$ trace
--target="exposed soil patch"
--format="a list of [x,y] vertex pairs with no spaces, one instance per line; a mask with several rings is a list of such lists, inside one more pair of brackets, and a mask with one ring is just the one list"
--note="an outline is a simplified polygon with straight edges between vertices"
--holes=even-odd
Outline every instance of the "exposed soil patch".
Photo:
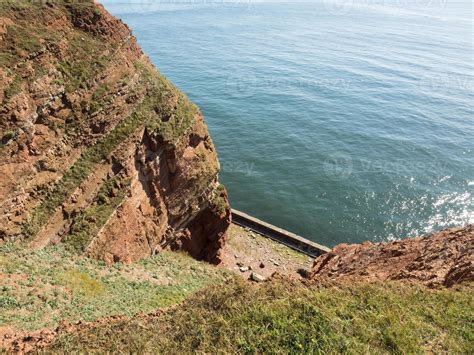
[[249,230],[233,224],[229,229],[227,242],[223,250],[223,257],[222,266],[247,279],[254,273],[259,274],[265,278],[269,277],[276,273],[294,278],[301,278],[300,273],[304,270],[310,270],[313,259],[310,257],[293,250],[283,245]]

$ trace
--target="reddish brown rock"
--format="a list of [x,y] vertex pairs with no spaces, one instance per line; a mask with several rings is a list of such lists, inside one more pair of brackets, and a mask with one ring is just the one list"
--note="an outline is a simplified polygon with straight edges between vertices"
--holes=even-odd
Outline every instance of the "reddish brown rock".
[[462,282],[474,280],[474,225],[470,225],[464,228],[450,229],[427,236],[384,243],[367,243],[353,245],[343,244],[337,246],[329,253],[317,258],[314,262],[311,278],[317,281],[373,281],[400,280],[415,281],[430,286],[444,286],[449,287]]
[[[219,255],[230,220],[230,210],[225,189],[218,182],[219,165],[216,152],[202,115],[186,96],[159,74],[137,44],[128,27],[110,14],[99,4],[86,0],[79,2],[25,2],[20,7],[13,2],[0,3],[0,99],[2,103],[0,113],[0,241],[21,240],[34,247],[63,242],[76,251],[111,262],[130,262],[156,253],[166,248],[177,248],[185,250],[198,259],[219,263]],[[128,129],[126,136],[119,133]]]

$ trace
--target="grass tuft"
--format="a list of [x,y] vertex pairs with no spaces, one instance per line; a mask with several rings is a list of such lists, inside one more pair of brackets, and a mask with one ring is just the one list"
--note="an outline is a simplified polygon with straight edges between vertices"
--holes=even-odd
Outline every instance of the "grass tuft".
[[104,294],[105,288],[103,284],[99,281],[93,278],[87,273],[72,269],[62,273],[59,276],[60,283],[70,290],[75,294],[79,294],[88,297],[95,297]]
[[98,192],[96,197],[91,206],[84,210],[79,216],[75,217],[73,224],[69,232],[64,239],[66,246],[76,252],[83,252],[100,229],[107,221],[123,200],[127,192],[128,186],[131,184],[129,180],[122,179],[115,177],[105,182]]

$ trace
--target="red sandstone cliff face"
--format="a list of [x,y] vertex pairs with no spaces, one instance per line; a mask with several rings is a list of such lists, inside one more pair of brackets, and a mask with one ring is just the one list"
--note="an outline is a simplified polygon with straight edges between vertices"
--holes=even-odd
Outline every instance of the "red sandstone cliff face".
[[430,236],[408,239],[386,243],[367,243],[352,245],[342,244],[336,247],[329,253],[319,257],[315,260],[311,279],[318,281],[372,281],[401,280],[414,281],[431,286],[443,286],[450,287],[461,282],[474,280],[474,224],[464,228],[452,229],[436,233]]
[[79,252],[110,261],[130,262],[158,252],[166,248],[184,249],[198,259],[219,262],[219,252],[225,240],[225,233],[230,223],[230,210],[225,189],[218,182],[219,166],[215,149],[200,112],[180,91],[159,74],[138,46],[127,26],[107,13],[104,8],[89,1],[73,2],[30,3],[26,1],[0,5],[0,241],[21,240],[35,248],[62,242]]

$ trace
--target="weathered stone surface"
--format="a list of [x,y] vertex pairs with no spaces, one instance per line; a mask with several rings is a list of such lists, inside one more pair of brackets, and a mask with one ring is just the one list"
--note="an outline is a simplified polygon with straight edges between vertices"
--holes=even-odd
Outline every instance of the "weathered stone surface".
[[231,216],[226,191],[218,182],[219,166],[215,149],[201,114],[186,96],[159,74],[139,47],[127,26],[112,16],[101,6],[90,1],[74,2],[25,2],[20,5],[10,2],[0,4],[0,142],[0,240],[22,240],[34,247],[63,242],[80,252],[111,262],[130,262],[169,248],[186,250],[196,258],[218,263]]
[[266,278],[259,274],[255,272],[252,272],[250,276],[250,278],[252,281],[259,282],[263,282],[267,279]]
[[474,225],[470,225],[464,228],[450,229],[424,237],[412,238],[386,243],[374,243],[368,242],[354,245],[342,244],[337,246],[329,253],[317,258],[314,262],[311,278],[317,281],[370,281],[403,280],[414,281],[431,286],[443,286],[450,287],[461,282],[474,280]]

